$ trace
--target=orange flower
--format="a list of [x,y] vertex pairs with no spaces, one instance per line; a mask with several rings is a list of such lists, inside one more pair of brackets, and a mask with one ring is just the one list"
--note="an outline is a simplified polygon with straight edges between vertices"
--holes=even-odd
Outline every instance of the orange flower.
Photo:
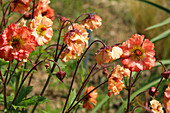
[[109,93],[108,91],[108,96],[111,96],[111,93],[115,94],[113,95],[118,95],[123,88],[124,88],[123,79],[123,73],[125,77],[127,77],[131,74],[126,72],[128,71],[127,70],[119,65],[118,65],[114,68],[113,69],[110,76],[108,76],[108,87]]
[[26,62],[29,55],[35,48],[36,44],[36,40],[35,39],[31,34],[30,30],[26,29],[28,28],[23,26],[19,28],[17,24],[10,24],[7,29],[6,27],[2,35],[0,35],[0,58],[4,58],[7,61],[12,61],[10,60],[15,59],[19,61],[23,61]]
[[94,29],[98,29],[102,24],[101,21],[102,21],[101,17],[95,14],[96,15],[91,15],[84,19],[81,24],[87,29],[91,30],[92,32]]
[[121,48],[117,47],[113,47],[112,49],[109,47],[104,47],[106,48],[101,48],[96,54],[95,58],[97,62],[97,64],[102,65],[100,64],[112,62],[114,60],[120,58],[121,54],[122,56],[122,52]]
[[154,48],[154,44],[147,39],[144,40],[144,35],[140,36],[142,35],[135,34],[134,36],[133,34],[131,38],[130,38],[122,44],[122,47],[121,47],[123,51],[123,53],[121,57],[123,58],[122,61],[122,62],[124,66],[124,67],[128,68],[132,71],[136,71],[137,72],[141,70],[148,70],[152,68],[155,64],[155,59],[154,57],[155,53]]
[[85,47],[86,44],[87,46],[87,42],[88,38],[83,37],[79,31],[77,30],[72,30],[68,32],[64,37],[63,42],[68,45],[68,49],[71,51],[75,51],[73,52],[76,53],[79,57],[81,54],[81,52],[82,54]]
[[170,85],[169,83],[168,88],[167,87],[164,93],[163,103],[166,109],[166,112],[169,113],[170,113]]
[[[97,106],[96,105],[97,101],[96,99],[98,95],[99,94],[95,91],[97,90],[95,90],[92,92],[84,99],[83,108],[89,109],[93,108],[92,104],[91,103],[93,103],[93,105]],[[85,95],[95,88],[96,87],[91,86],[90,87],[86,87],[85,92],[84,90],[84,95]]]
[[31,0],[14,0],[10,5],[12,9],[14,12],[18,12],[23,14],[30,10],[30,6],[29,8]]
[[151,111],[154,113],[163,113],[162,107],[160,103],[158,103],[160,102],[156,100],[152,100],[151,102],[150,100],[151,107]]
[[70,51],[69,49],[65,49],[61,54],[60,57],[62,62],[66,62],[71,59],[76,59],[76,53],[73,52],[75,51]]
[[53,35],[53,31],[51,27],[53,23],[51,20],[52,19],[47,18],[46,16],[42,17],[40,14],[37,18],[36,16],[34,20],[33,18],[33,20],[29,22],[29,27],[32,31],[32,35],[36,37],[35,38],[37,41],[38,45],[42,45],[47,44],[50,42]]

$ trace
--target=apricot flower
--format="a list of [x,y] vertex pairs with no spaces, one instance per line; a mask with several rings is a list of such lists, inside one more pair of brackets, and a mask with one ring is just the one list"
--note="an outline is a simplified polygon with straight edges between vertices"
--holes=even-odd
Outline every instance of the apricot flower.
[[76,59],[76,53],[73,51],[68,50],[70,49],[66,49],[61,53],[60,57],[62,62],[66,62],[70,60],[71,59]]
[[163,103],[165,107],[166,112],[169,113],[170,113],[170,85],[169,83],[168,88],[167,87],[164,93]]
[[36,16],[34,20],[33,18],[33,20],[29,22],[29,27],[32,31],[32,35],[36,37],[35,38],[37,41],[38,45],[42,45],[47,44],[50,42],[53,35],[53,31],[51,27],[53,23],[51,20],[52,19],[47,18],[46,16],[42,17],[40,14],[37,18]]
[[[96,106],[96,103],[97,103],[96,97],[97,99],[98,94],[95,89],[95,90],[89,94],[86,98],[84,99],[83,108],[90,109],[93,108],[92,104]],[[90,86],[90,87],[86,87],[85,91],[84,91],[84,95],[85,95],[95,88],[93,86]],[[92,103],[92,104],[91,103]]]
[[87,29],[88,29],[92,31],[95,29],[97,29],[102,25],[101,21],[102,21],[101,17],[95,14],[93,15],[91,15],[84,19],[81,24]]
[[154,113],[163,113],[162,107],[160,103],[158,103],[160,102],[156,100],[152,100],[151,102],[150,100],[151,107],[151,111]]
[[147,39],[144,40],[144,35],[140,35],[136,34],[135,35],[131,35],[133,36],[127,40],[128,41],[123,42],[122,47],[121,47],[123,51],[123,53],[121,57],[123,58],[122,61],[122,62],[124,66],[124,67],[128,68],[132,71],[136,71],[137,72],[141,70],[148,70],[152,68],[155,64],[155,59],[154,57],[155,53],[154,48],[154,44],[150,41]]
[[102,65],[100,64],[112,62],[114,60],[120,58],[121,54],[122,56],[122,52],[121,48],[117,47],[113,47],[112,49],[109,47],[104,47],[106,48],[101,48],[96,54],[95,58],[97,62],[97,64]]
[[29,11],[30,10],[30,6],[29,8],[31,0],[14,0],[10,5],[12,9],[14,12],[18,12],[23,14]]
[[1,40],[0,47],[0,58],[4,58],[7,61],[12,61],[10,60],[15,59],[19,61],[23,61],[26,62],[29,55],[35,48],[36,44],[36,42],[35,38],[31,35],[31,31],[27,29],[28,28],[23,26],[19,28],[17,24],[10,24],[7,29],[6,27],[2,35],[0,35],[0,42]]

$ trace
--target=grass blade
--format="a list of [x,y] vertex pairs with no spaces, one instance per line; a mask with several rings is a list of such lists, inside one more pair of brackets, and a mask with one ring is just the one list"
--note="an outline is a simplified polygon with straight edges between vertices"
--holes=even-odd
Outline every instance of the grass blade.
[[169,30],[165,31],[154,38],[150,40],[150,41],[154,43],[155,42],[167,37],[170,36],[170,29],[167,29]]

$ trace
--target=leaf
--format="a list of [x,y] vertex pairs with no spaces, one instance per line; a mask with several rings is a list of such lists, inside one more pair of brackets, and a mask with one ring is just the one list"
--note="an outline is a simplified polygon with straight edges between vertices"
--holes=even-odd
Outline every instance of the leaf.
[[151,42],[155,43],[155,42],[167,37],[170,36],[170,29],[168,29],[168,30],[160,34],[154,38],[150,40]]
[[26,87],[23,86],[20,91],[14,103],[14,105],[16,105],[22,101],[32,90],[32,86]]
[[146,28],[145,30],[149,30],[163,26],[170,23],[170,18],[169,18],[165,20],[164,21],[159,23]]
[[145,0],[140,0],[138,1],[144,2],[148,4],[158,8],[168,13],[170,13],[170,10],[159,5],[149,1]]
[[98,104],[97,105],[92,111],[91,113],[94,113],[101,108],[104,103],[109,99],[111,98],[107,95],[105,96],[104,97],[100,103]]
[[[68,102],[68,108],[72,103],[73,101],[76,96],[76,89],[73,89],[70,94],[70,96]],[[74,104],[73,103],[73,105],[74,105]]]

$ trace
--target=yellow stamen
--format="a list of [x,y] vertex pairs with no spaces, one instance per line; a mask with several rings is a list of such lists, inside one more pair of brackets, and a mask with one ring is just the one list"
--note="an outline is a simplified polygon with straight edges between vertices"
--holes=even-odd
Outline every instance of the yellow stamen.
[[144,48],[143,48],[140,46],[134,46],[132,50],[131,51],[131,57],[136,61],[143,60],[141,59],[145,58],[145,53],[144,55],[145,51]]
[[9,42],[9,43],[13,48],[18,49],[23,46],[24,42],[24,41],[19,34],[18,36],[12,37],[11,38]]
[[36,29],[37,34],[40,36],[44,36],[46,32],[47,29],[46,26],[45,26],[41,24],[39,25],[38,26]]

